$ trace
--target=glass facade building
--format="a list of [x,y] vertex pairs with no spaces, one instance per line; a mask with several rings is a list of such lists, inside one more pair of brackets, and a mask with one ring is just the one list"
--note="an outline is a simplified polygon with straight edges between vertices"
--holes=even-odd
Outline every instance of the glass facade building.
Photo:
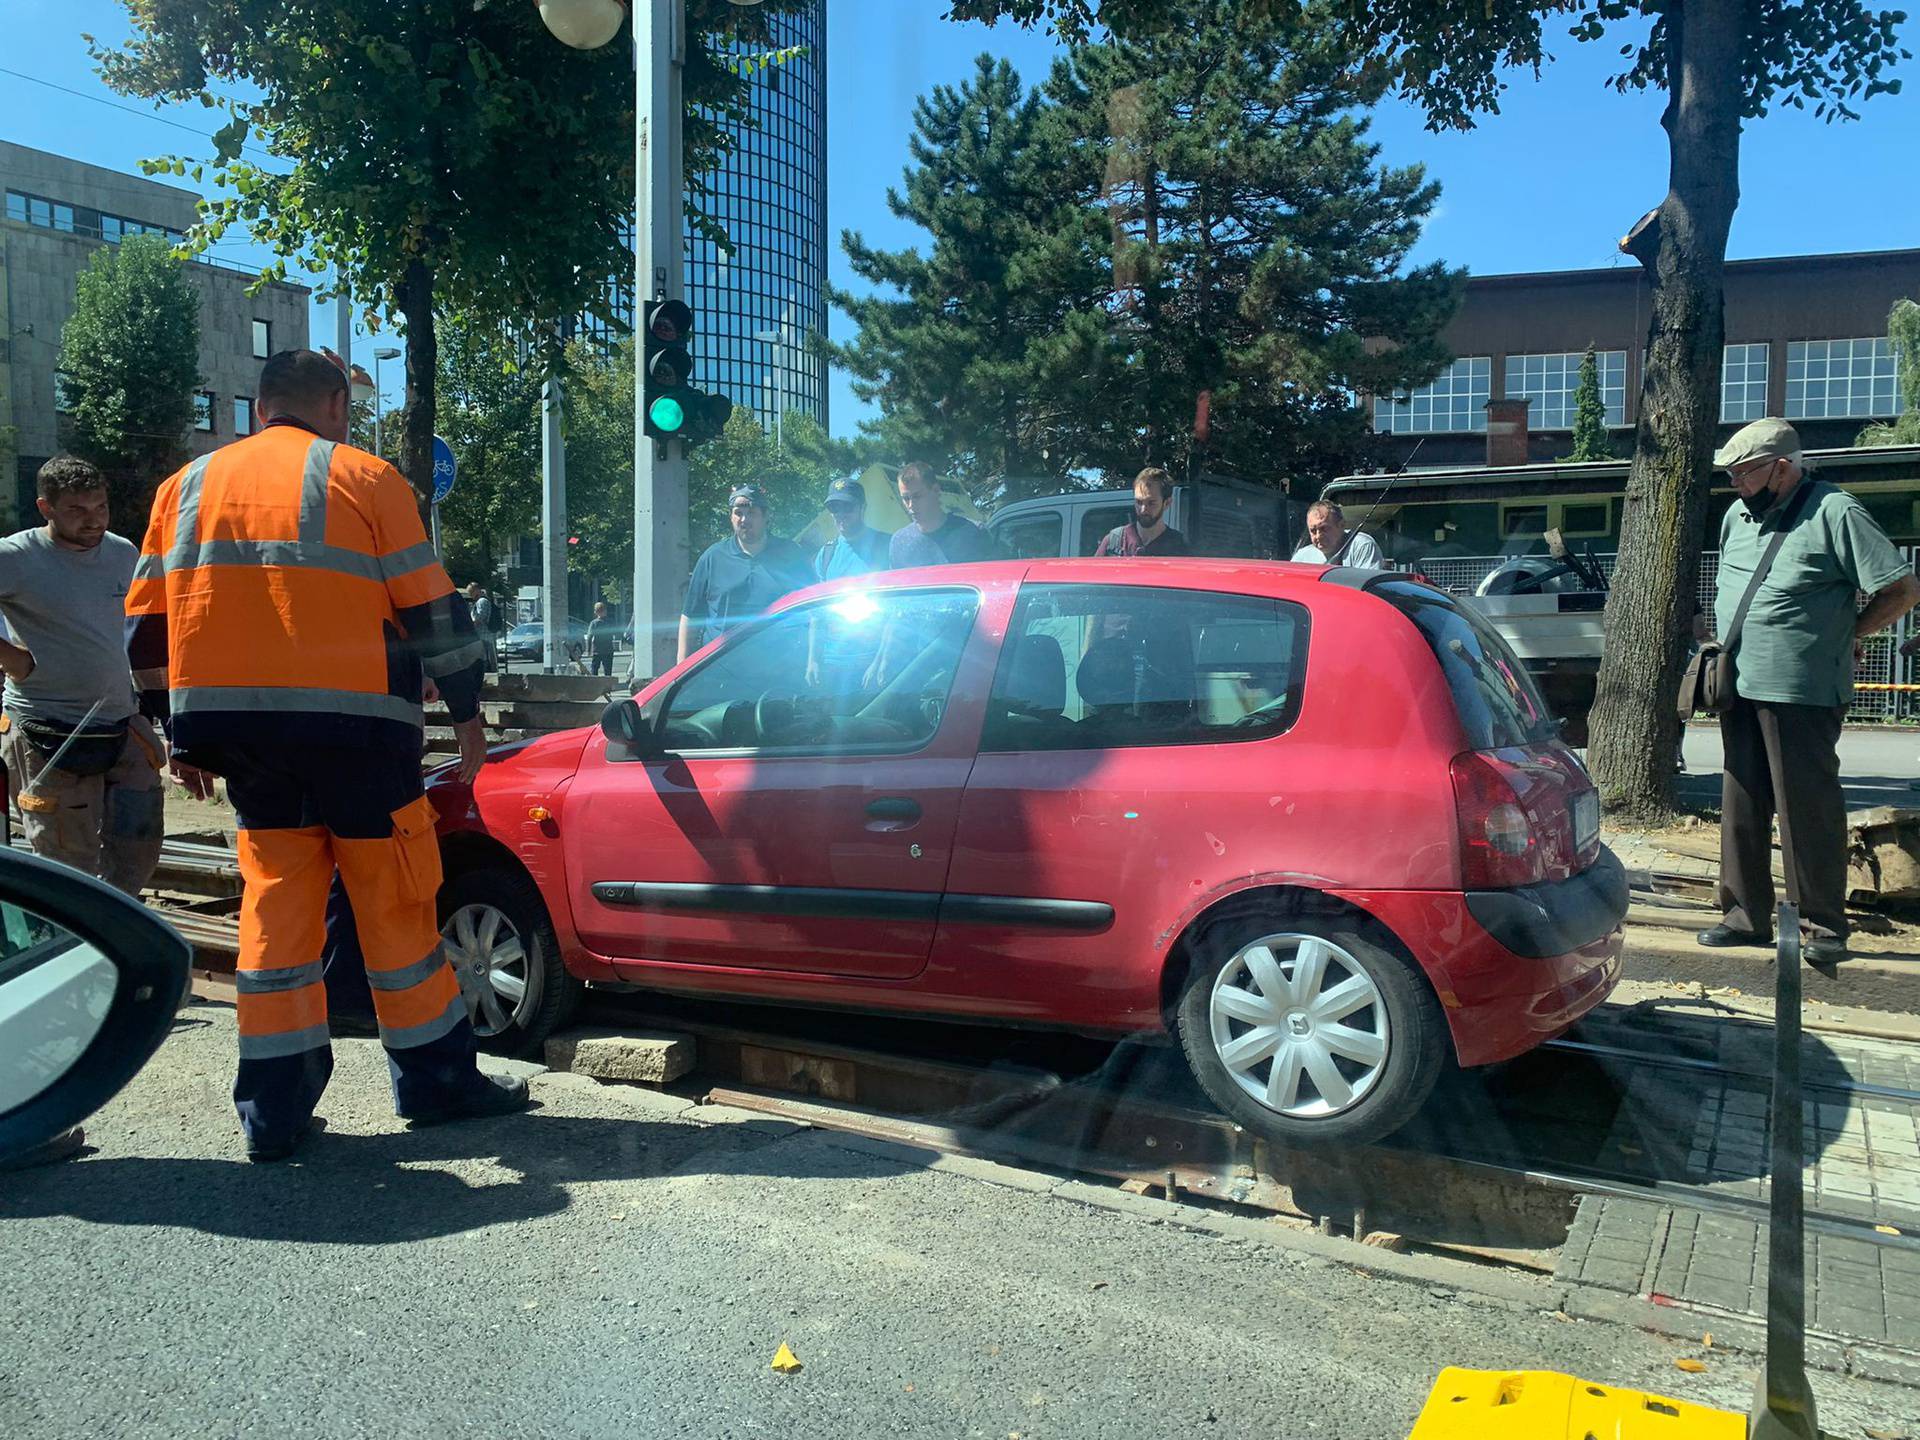
[[[750,122],[735,129],[735,146],[719,169],[706,175],[704,208],[729,236],[730,252],[689,227],[685,236],[685,298],[696,314],[693,382],[699,389],[724,392],[772,433],[777,414],[796,410],[828,423],[828,391],[825,361],[810,349],[826,333],[828,240],[826,198],[827,94],[825,0],[813,0],[797,10],[767,14],[772,39],[765,45],[740,46],[741,55],[803,47],[793,59],[755,69],[750,80]],[[622,276],[612,286],[613,309],[627,323],[632,317],[631,276]],[[579,325],[583,333],[605,335],[605,327],[589,319]]]

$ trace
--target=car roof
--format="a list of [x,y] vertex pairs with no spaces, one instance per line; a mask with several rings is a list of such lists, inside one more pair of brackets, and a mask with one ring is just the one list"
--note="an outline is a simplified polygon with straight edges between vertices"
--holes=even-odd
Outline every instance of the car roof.
[[1349,573],[1336,567],[1238,558],[1135,558],[1128,560],[1090,558],[1049,558],[957,564],[875,572],[804,591],[876,587],[892,588],[940,583],[993,587],[1019,583],[1129,585],[1213,589],[1305,599],[1303,592],[1331,578]]

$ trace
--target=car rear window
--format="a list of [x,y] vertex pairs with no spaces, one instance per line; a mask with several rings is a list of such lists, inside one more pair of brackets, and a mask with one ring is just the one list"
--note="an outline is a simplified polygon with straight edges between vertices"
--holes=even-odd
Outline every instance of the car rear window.
[[1095,749],[1264,739],[1289,729],[1300,710],[1309,624],[1305,607],[1264,597],[1151,587],[1070,584],[1024,586],[1003,650],[981,745],[989,751]]
[[1535,683],[1497,631],[1483,616],[1441,593],[1413,583],[1393,581],[1369,586],[1370,592],[1388,600],[1414,623],[1438,660],[1472,749],[1484,750],[1531,745],[1558,735],[1558,727]]

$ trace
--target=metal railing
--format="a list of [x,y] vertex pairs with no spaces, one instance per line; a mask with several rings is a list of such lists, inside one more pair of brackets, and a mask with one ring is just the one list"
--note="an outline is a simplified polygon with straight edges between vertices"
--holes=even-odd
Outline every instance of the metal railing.
[[[1855,686],[1920,684],[1920,657],[1901,657],[1898,648],[1920,630],[1920,619],[1910,613],[1890,629],[1865,641],[1855,668]],[[1402,567],[1420,573],[1437,586],[1453,594],[1470,595],[1486,577],[1514,556],[1422,556]],[[1846,719],[1855,723],[1889,723],[1920,719],[1920,695],[1912,691],[1856,688]],[[1718,551],[1705,551],[1700,558],[1699,593],[1701,608],[1710,619],[1713,613],[1719,561]],[[1612,578],[1618,554],[1610,551],[1593,556],[1603,573]],[[1906,547],[1903,553],[1910,562],[1920,560],[1920,547]]]

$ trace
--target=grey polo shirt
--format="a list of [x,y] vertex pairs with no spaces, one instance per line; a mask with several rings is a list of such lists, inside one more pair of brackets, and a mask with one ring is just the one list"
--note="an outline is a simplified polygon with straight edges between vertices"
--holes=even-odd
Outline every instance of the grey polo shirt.
[[55,545],[44,526],[21,531],[0,541],[0,608],[17,643],[34,654],[34,669],[24,682],[6,679],[3,704],[10,713],[55,723],[77,724],[96,701],[104,701],[94,718],[95,725],[123,720],[135,713],[136,703],[126,645],[125,601],[138,555],[137,546],[110,531],[93,550],[75,551]]
[[[1829,707],[1845,706],[1851,697],[1856,593],[1876,594],[1912,572],[1912,567],[1858,500],[1832,485],[1809,476],[1799,483],[1812,486],[1744,621],[1735,659],[1737,693],[1748,700]],[[1723,520],[1715,602],[1716,633],[1725,638],[1745,589],[1795,496],[1791,491],[1756,522],[1738,500]]]

